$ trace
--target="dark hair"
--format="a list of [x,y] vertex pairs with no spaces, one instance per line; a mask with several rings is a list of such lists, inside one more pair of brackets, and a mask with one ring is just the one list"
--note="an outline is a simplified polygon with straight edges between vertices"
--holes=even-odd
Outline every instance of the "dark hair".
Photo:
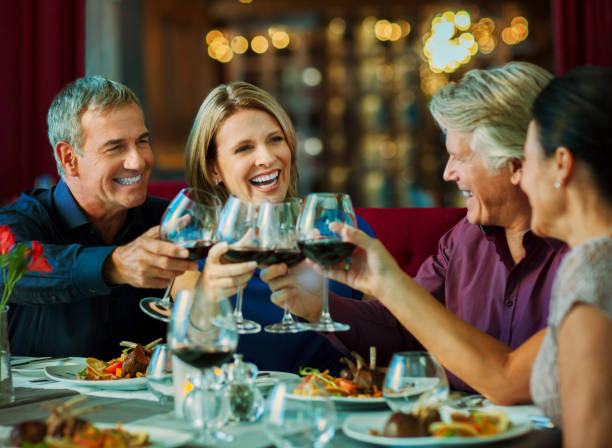
[[612,68],[592,66],[582,66],[563,76],[556,78],[545,87],[534,102],[533,117],[539,128],[539,139],[546,157],[552,156],[558,147],[564,147],[570,150],[575,157],[586,165],[591,172],[597,187],[608,200],[612,200]]

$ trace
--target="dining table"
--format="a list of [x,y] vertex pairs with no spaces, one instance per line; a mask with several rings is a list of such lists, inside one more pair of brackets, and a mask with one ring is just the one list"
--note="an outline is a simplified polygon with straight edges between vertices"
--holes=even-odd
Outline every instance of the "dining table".
[[[9,446],[9,433],[13,426],[23,421],[44,419],[50,414],[50,409],[78,395],[87,395],[85,403],[92,410],[82,417],[96,424],[123,424],[127,428],[140,428],[153,435],[160,433],[164,434],[165,445],[176,446],[201,446],[194,443],[195,429],[187,422],[176,415],[173,404],[159,402],[155,395],[145,388],[137,390],[127,390],[98,387],[91,382],[82,384],[48,378],[41,367],[40,373],[30,371],[25,375],[21,369],[12,369],[15,400],[10,403],[0,404],[0,446]],[[504,440],[489,443],[472,439],[459,442],[462,446],[474,446],[475,442],[480,446],[528,448],[561,447],[561,431],[556,427],[543,427],[530,423],[530,429],[524,434]],[[240,447],[259,448],[271,448],[275,446],[266,434],[261,419],[255,422],[229,423],[222,428],[224,432],[233,436],[233,440],[221,442],[210,446],[228,448]],[[344,421],[352,416],[359,416],[372,421],[391,410],[383,408],[340,406],[336,408],[337,424],[335,435],[327,446],[331,448],[384,446],[389,444],[368,443],[348,436],[342,429]],[[542,415],[541,411],[532,405],[498,407],[513,420],[531,421]],[[35,359],[19,357],[20,363]],[[404,446],[419,446],[408,442]]]

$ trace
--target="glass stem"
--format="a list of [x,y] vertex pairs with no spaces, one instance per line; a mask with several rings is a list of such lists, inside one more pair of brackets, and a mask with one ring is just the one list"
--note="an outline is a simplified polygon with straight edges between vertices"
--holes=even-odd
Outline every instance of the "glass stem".
[[171,292],[174,282],[175,278],[172,278],[172,279],[169,284],[165,291],[161,301],[160,300],[159,306],[162,306],[167,308],[171,307]]
[[288,304],[285,302],[284,308],[284,312],[282,320],[283,325],[284,324],[293,324],[294,320],[289,308]]
[[319,319],[319,323],[327,324],[333,322],[330,315],[329,310],[329,296],[328,292],[329,288],[329,280],[326,271],[323,277],[322,300],[322,308],[321,315]]
[[235,308],[233,314],[235,323],[242,323],[244,320],[242,312],[243,293],[243,289],[244,288],[240,287],[237,292],[237,299]]

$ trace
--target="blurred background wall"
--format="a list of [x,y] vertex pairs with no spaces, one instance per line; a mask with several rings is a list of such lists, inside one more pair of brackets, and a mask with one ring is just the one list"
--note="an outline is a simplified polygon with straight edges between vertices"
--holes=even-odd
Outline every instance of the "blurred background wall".
[[[0,196],[4,202],[41,179],[41,174],[54,174],[50,145],[44,139],[46,108],[61,85],[83,74],[102,74],[129,85],[143,101],[147,123],[152,133],[156,164],[152,180],[183,179],[183,148],[197,109],[209,90],[220,83],[241,79],[254,83],[274,94],[290,113],[299,137],[300,191],[344,191],[351,194],[357,207],[444,206],[462,205],[454,185],[444,183],[441,176],[446,159],[443,136],[430,117],[427,106],[432,93],[441,86],[458,79],[469,69],[499,66],[510,60],[528,60],[560,74],[583,62],[612,65],[612,50],[609,44],[612,10],[610,0],[495,1],[337,0],[26,0],[10,9],[3,1],[4,12],[18,16],[18,25],[10,25],[24,37],[23,23],[30,23],[42,5],[71,20],[64,32],[48,23],[50,31],[38,37],[38,45],[19,45],[14,57],[36,59],[61,34],[68,34],[68,45],[76,50],[55,56],[58,65],[72,67],[42,92],[47,66],[35,66],[38,76],[24,90],[37,99],[37,110],[25,110],[21,96],[7,94],[7,102],[14,101],[16,114],[8,111],[1,121],[17,147],[3,157],[2,170],[19,159],[19,181],[3,183]],[[11,130],[11,122],[18,117],[23,131]],[[32,23],[29,32],[39,36],[39,21]],[[27,134],[43,136],[25,141]]]

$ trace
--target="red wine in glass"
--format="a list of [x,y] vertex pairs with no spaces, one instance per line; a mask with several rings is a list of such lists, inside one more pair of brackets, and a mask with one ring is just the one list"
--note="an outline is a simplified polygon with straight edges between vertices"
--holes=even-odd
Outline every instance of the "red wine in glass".
[[322,239],[304,242],[300,242],[299,245],[306,256],[322,266],[328,268],[340,262],[351,255],[355,248],[354,244],[347,242],[340,241],[336,239]]
[[234,350],[207,350],[201,347],[195,346],[182,346],[178,346],[171,349],[176,356],[189,365],[199,369],[204,369],[220,365],[227,361],[232,357]]
[[305,259],[305,255],[301,250],[297,248],[293,249],[288,249],[282,248],[273,250],[269,255],[262,260],[258,262],[265,266],[269,266],[274,264],[285,263],[289,269],[290,268],[298,264]]
[[196,240],[198,241],[186,241],[176,244],[189,250],[189,260],[198,260],[206,258],[210,249],[215,243],[212,241]]
[[223,256],[223,260],[227,262],[234,263],[253,261],[259,262],[266,258],[270,255],[271,251],[267,250],[263,250],[258,248],[239,247],[241,248],[230,248]]

